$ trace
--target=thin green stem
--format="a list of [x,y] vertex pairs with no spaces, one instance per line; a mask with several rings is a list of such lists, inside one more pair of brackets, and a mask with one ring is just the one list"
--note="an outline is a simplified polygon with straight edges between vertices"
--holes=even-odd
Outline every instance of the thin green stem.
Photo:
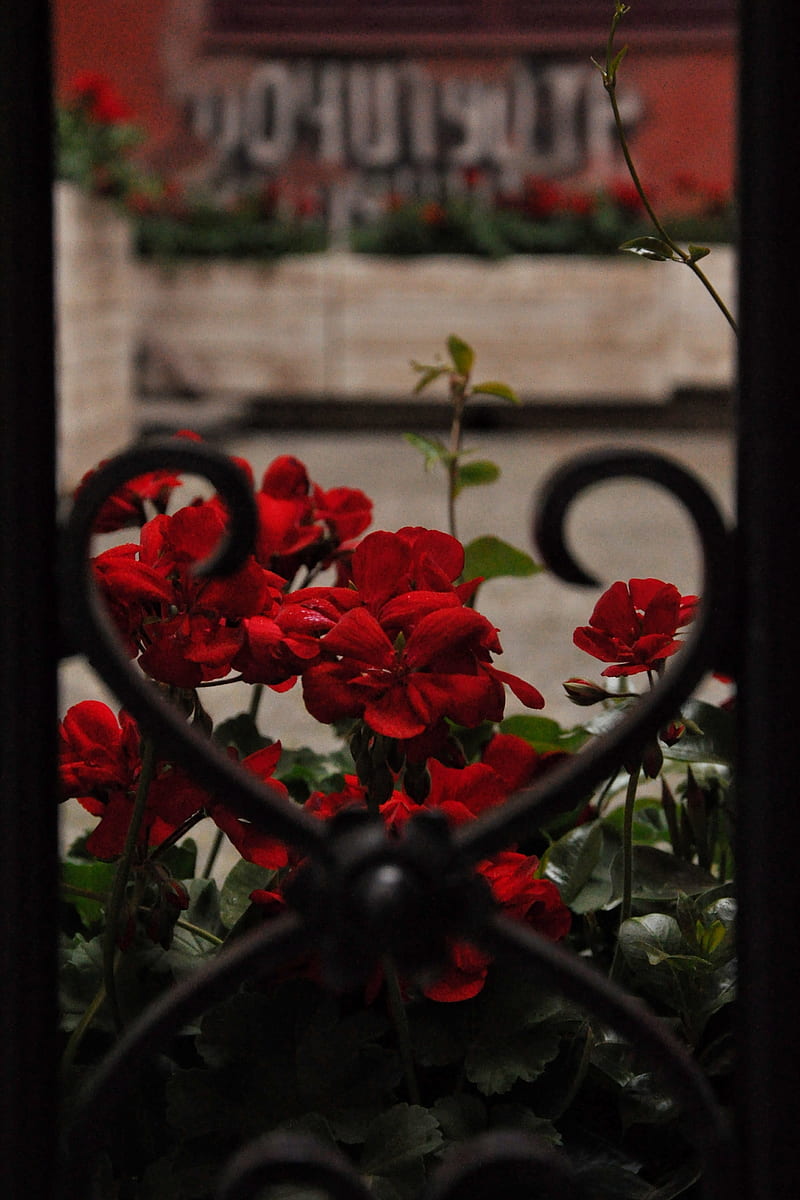
[[622,897],[620,919],[620,925],[631,916],[632,906],[633,854],[633,827],[635,804],[640,773],[640,767],[637,763],[630,771],[625,797],[622,846],[623,866]]
[[[175,923],[175,927],[190,933],[216,946],[222,946],[224,943],[224,939],[204,928],[186,920],[179,918]],[[151,908],[140,905],[138,911],[146,915],[152,912]]]
[[78,1023],[72,1031],[68,1040],[62,1058],[61,1069],[64,1075],[73,1065],[82,1041],[85,1035],[106,998],[106,985],[102,982]]
[[[225,940],[207,930],[183,919],[177,919],[176,926],[194,934],[216,945],[222,945]],[[62,884],[62,891],[65,895],[76,896],[94,901],[101,904],[105,904],[108,898],[105,894],[67,884]],[[145,913],[150,912],[148,908],[140,905],[138,911]],[[103,994],[105,994],[105,988],[103,984]]]
[[654,210],[642,183],[631,154],[616,96],[616,78],[620,57],[615,55],[614,38],[620,18],[628,11],[628,7],[617,3],[608,38],[605,67],[602,71],[603,83],[611,104],[618,139],[629,174],[649,218],[661,239],[678,258],[694,273],[732,329],[738,335],[738,326],[731,312],[705,273],[698,265],[693,255],[676,243],[665,228]]
[[193,923],[180,919],[176,923],[176,927],[180,928],[216,946],[222,946],[224,943],[224,939],[201,927]]
[[125,902],[126,893],[145,812],[149,787],[154,775],[156,758],[153,740],[145,737],[142,744],[142,763],[133,810],[122,854],[118,862],[107,910],[103,947],[103,961],[104,983],[113,1019],[118,1032],[122,1030],[123,1022],[117,994],[115,977],[117,958],[116,951],[120,920]]
[[89,889],[79,887],[62,881],[60,886],[63,896],[73,896],[88,899],[104,905],[107,903],[108,895],[103,893],[96,892]]
[[618,771],[615,771],[608,779],[604,785],[595,803],[598,815],[601,816],[604,808],[608,800],[611,789],[618,775]]
[[451,376],[450,395],[453,412],[450,437],[450,455],[447,466],[448,484],[448,528],[452,537],[457,538],[456,502],[458,490],[458,478],[463,432],[463,416],[466,399],[467,380],[460,376]]
[[[633,822],[638,782],[641,769],[639,764],[634,764],[630,770],[625,799],[622,841],[622,856],[623,876],[619,928],[631,916],[632,908],[633,858]],[[618,981],[623,960],[620,950],[620,941],[617,935],[609,973],[610,980]]]
[[391,955],[382,956],[382,966],[386,983],[389,1012],[395,1028],[409,1102],[414,1105],[421,1104],[421,1096],[414,1062],[410,1031],[405,1005],[403,1001],[395,962]]

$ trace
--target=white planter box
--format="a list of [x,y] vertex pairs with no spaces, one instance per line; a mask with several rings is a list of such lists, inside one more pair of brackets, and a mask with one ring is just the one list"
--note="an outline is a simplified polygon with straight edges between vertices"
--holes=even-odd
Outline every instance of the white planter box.
[[[666,402],[679,386],[728,387],[733,381],[734,346],[729,327],[696,279],[680,265],[619,257],[522,256],[494,263],[456,256],[401,260],[335,252],[281,260],[273,266],[233,262],[137,265],[136,333],[158,387],[285,397],[314,396],[375,402],[409,398],[414,381],[408,360],[432,361],[451,332],[474,344],[481,378],[505,380],[529,401]],[[734,255],[729,247],[716,247],[703,264],[725,300],[734,304]]]
[[107,203],[89,196],[73,185],[58,183],[54,194],[57,387],[58,407],[58,481],[61,494],[71,490],[90,466],[129,443],[134,429],[133,383],[133,327],[131,302],[132,270],[129,223]]

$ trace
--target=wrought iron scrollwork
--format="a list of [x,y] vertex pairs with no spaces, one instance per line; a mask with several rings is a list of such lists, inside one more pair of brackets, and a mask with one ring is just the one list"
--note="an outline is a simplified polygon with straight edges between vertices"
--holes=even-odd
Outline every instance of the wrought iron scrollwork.
[[[388,952],[415,971],[440,963],[448,939],[461,936],[537,972],[638,1045],[664,1077],[683,1106],[703,1161],[706,1196],[721,1200],[729,1194],[730,1130],[704,1076],[668,1029],[638,1002],[570,953],[497,914],[472,865],[573,806],[674,715],[707,670],[724,663],[724,617],[728,596],[728,531],[713,501],[699,482],[679,465],[652,454],[611,451],[582,457],[554,474],[546,487],[535,521],[536,538],[550,567],[568,581],[593,582],[566,545],[563,521],[571,503],[586,487],[627,475],[659,484],[680,500],[692,517],[703,552],[703,603],[685,647],[656,687],[617,726],[536,785],[514,795],[506,805],[453,832],[430,813],[413,818],[403,839],[389,838],[380,820],[347,816],[324,824],[309,817],[267,784],[258,783],[196,733],[128,661],[101,602],[86,562],[96,516],[103,503],[122,483],[150,469],[168,467],[204,476],[216,487],[231,514],[228,541],[198,572],[233,571],[250,551],[256,529],[254,504],[246,479],[233,463],[202,445],[171,442],[148,445],[119,456],[96,473],[81,490],[64,532],[63,589],[65,616],[73,640],[138,721],[165,749],[257,827],[309,855],[309,865],[296,884],[293,911],[237,940],[158,1000],[125,1032],[87,1086],[65,1139],[67,1196],[83,1198],[90,1161],[101,1144],[101,1125],[121,1102],[140,1065],[189,1020],[252,975],[270,975],[290,960],[314,949],[331,984],[342,987],[366,976],[376,955]],[[494,1133],[463,1149],[431,1184],[430,1200],[454,1200],[495,1190],[500,1179],[537,1180],[537,1195],[580,1196],[580,1188],[566,1164],[534,1141]],[[342,1157],[302,1140],[266,1138],[242,1149],[221,1181],[220,1200],[247,1200],[263,1183],[291,1178],[322,1188],[337,1200],[365,1200],[364,1186]]]
[[325,840],[319,824],[271,788],[236,768],[227,757],[188,724],[128,660],[86,565],[96,518],[104,502],[127,481],[152,469],[169,468],[204,477],[213,484],[229,509],[230,520],[226,539],[211,559],[196,566],[197,574],[230,574],[240,565],[256,542],[257,514],[251,488],[244,474],[234,462],[201,443],[181,444],[173,440],[134,448],[105,463],[81,486],[63,532],[61,573],[62,583],[62,621],[70,644],[78,647],[144,730],[152,734],[164,750],[198,774],[211,792],[234,796],[241,814],[297,848],[310,851]]

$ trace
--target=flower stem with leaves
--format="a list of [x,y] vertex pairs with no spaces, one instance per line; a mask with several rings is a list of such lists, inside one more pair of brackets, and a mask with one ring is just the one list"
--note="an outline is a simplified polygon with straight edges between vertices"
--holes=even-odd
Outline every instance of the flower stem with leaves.
[[641,236],[624,243],[620,248],[651,260],[677,262],[686,265],[695,275],[706,290],[734,332],[738,334],[737,324],[731,312],[705,273],[698,265],[699,260],[708,256],[710,252],[709,247],[691,244],[685,250],[670,235],[655,211],[644,187],[632,157],[616,94],[618,72],[628,49],[627,44],[617,51],[615,44],[615,37],[620,20],[630,11],[631,6],[616,0],[608,39],[604,65],[592,60],[601,72],[603,84],[610,101],[619,142],[629,174],[649,218],[658,236]]
[[[446,473],[448,528],[452,536],[457,536],[457,500],[465,488],[490,484],[500,479],[500,468],[490,460],[469,460],[470,452],[463,444],[465,410],[469,400],[476,396],[486,396],[519,404],[519,398],[508,384],[494,380],[471,383],[475,357],[474,349],[458,335],[452,334],[447,339],[448,360],[428,364],[412,361],[411,366],[420,375],[413,392],[417,395],[439,378],[448,376],[451,416],[449,441],[417,434],[406,434],[404,439],[423,454],[427,470],[441,464]],[[505,576],[528,576],[537,573],[540,568],[528,554],[491,535],[485,535],[465,544],[464,577],[488,579]]]

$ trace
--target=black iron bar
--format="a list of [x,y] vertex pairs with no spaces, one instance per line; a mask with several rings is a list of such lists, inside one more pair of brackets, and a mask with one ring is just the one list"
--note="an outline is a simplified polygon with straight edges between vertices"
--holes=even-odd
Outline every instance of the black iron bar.
[[800,402],[800,338],[796,335],[800,307],[800,275],[795,252],[800,204],[800,148],[796,117],[800,100],[800,23],[792,0],[754,0],[740,4],[740,151],[741,235],[739,285],[742,335],[738,411],[739,600],[737,622],[740,650],[737,872],[739,897],[740,979],[737,1086],[741,1172],[740,1195],[752,1200],[780,1200],[800,1194],[800,1156],[797,1145],[798,1083],[800,1076],[800,1023],[798,1019],[800,940],[797,856],[800,843],[797,728],[800,721],[800,646],[793,632],[797,618],[796,572],[800,554]]
[[0,737],[3,743],[0,764],[0,1021],[0,1088],[0,1196],[50,1196],[54,1185],[57,1103],[56,1038],[57,822],[55,753],[57,614],[55,590],[55,438],[51,149],[52,113],[49,50],[49,10],[45,0],[5,5],[0,23],[0,615]]
[[593,581],[576,561],[564,541],[564,521],[570,504],[585,488],[611,478],[632,477],[663,486],[683,503],[693,520],[703,552],[703,601],[684,648],[653,691],[645,695],[611,733],[599,738],[540,783],[513,795],[505,804],[456,831],[454,841],[474,862],[500,849],[576,805],[589,793],[590,789],[614,773],[630,754],[639,751],[645,738],[654,736],[660,727],[676,717],[682,703],[706,673],[728,659],[727,635],[730,598],[729,534],[714,502],[700,481],[674,461],[644,451],[595,451],[567,462],[546,485],[536,523],[537,540],[550,566],[564,578],[584,583]]

